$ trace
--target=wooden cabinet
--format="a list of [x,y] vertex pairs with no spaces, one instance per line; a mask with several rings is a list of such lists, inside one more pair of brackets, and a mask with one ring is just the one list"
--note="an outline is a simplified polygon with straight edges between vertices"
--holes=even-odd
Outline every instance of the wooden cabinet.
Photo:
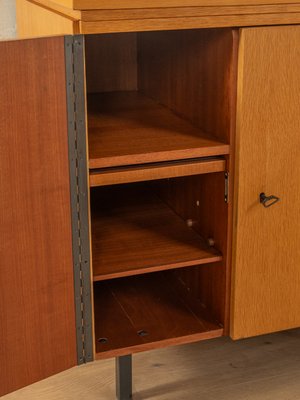
[[[299,266],[300,214],[299,208],[300,194],[300,118],[299,110],[300,98],[300,45],[300,26],[295,26],[243,29],[240,38],[237,125],[237,139],[235,194],[235,224],[233,286],[232,335],[235,338],[247,337],[300,326],[300,316],[299,312],[300,300],[299,284],[300,274]],[[278,196],[281,201],[266,209],[258,200],[261,193]]]
[[189,342],[223,335],[228,329],[229,240],[231,227],[229,220],[231,205],[225,199],[225,180],[231,168],[231,142],[233,137],[235,102],[237,32],[230,29],[211,30],[148,32],[86,36],[87,105],[91,212],[91,232],[94,314],[96,358],[124,355],[168,345]]
[[[108,11],[104,0],[94,12],[89,9],[93,3],[57,2],[36,1],[18,0],[18,9],[22,36],[80,32],[86,35],[62,36],[0,43],[6,62],[0,65],[0,78],[4,88],[1,94],[1,170],[5,171],[0,206],[2,248],[0,309],[3,322],[0,329],[0,341],[5,344],[0,361],[6,367],[0,387],[3,394],[80,363],[110,357],[119,357],[150,349],[227,335],[236,339],[300,326],[298,285],[299,193],[299,48],[300,26],[231,28],[244,25],[277,24],[279,20],[297,23],[300,4],[282,6],[275,2],[218,3],[210,6],[200,1],[183,8],[171,1],[161,7],[153,2],[147,18],[130,2],[120,11],[117,3]],[[277,196],[281,200],[269,208],[260,202],[262,193]],[[30,13],[30,30],[20,11]],[[32,358],[35,350],[39,355],[38,361]],[[151,18],[156,12],[161,18]]]

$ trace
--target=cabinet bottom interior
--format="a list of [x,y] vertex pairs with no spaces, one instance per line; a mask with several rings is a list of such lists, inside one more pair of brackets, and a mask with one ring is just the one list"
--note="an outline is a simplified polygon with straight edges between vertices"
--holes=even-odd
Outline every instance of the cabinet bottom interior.
[[183,270],[167,271],[115,279],[94,283],[94,304],[96,353],[98,359],[129,354],[161,347],[192,342],[200,340],[218,337],[223,335],[223,326],[211,314],[203,302],[205,295],[205,283],[202,278],[209,273],[208,269],[220,268],[219,263],[188,268]]

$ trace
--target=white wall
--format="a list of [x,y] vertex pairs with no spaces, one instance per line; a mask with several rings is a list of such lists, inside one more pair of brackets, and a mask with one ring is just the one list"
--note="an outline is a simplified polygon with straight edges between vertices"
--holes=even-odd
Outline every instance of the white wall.
[[0,0],[0,40],[1,40],[9,38],[14,38],[16,35],[16,25],[15,4],[15,0]]

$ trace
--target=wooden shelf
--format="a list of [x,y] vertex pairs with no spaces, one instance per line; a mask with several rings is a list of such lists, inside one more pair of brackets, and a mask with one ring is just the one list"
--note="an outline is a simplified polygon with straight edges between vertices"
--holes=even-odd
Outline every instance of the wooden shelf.
[[157,271],[191,266],[216,262],[222,259],[221,254],[215,249],[206,245],[198,234],[192,229],[164,203],[149,190],[145,190],[145,185],[137,184],[120,188],[116,186],[98,189],[96,194],[92,198],[92,245],[94,281],[98,281],[108,279]]
[[109,185],[138,182],[170,178],[196,175],[226,171],[226,160],[221,158],[213,157],[209,157],[209,158],[167,162],[130,166],[106,168],[91,170],[89,176],[90,187],[104,186]]
[[90,169],[167,161],[201,157],[224,155],[229,153],[229,145],[221,142],[192,125],[187,121],[179,117],[166,108],[137,92],[114,92],[110,93],[94,94],[88,96],[88,121],[89,143],[89,165]]
[[219,326],[217,322],[210,319],[205,312],[196,315],[183,301],[168,284],[168,280],[160,273],[120,279],[94,284],[96,357],[99,359],[129,354],[136,352],[148,350],[155,348],[186,343],[223,336],[223,328]]

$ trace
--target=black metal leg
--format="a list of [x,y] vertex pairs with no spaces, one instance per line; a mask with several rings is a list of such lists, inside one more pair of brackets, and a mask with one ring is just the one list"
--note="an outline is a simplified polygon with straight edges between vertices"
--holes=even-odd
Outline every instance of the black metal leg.
[[128,400],[132,399],[132,356],[131,355],[127,356],[116,357],[116,392],[117,400]]

